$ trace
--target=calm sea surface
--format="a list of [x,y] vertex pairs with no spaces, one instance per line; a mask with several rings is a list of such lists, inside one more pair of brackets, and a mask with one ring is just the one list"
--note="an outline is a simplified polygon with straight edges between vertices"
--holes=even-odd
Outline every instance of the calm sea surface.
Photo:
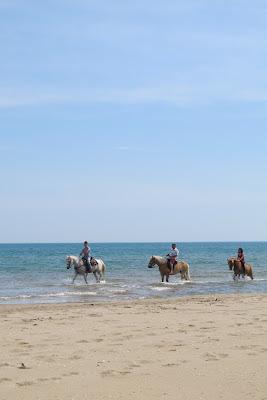
[[[267,242],[249,243],[180,243],[178,247],[180,251],[180,259],[187,261],[190,265],[191,282],[181,282],[179,275],[171,277],[169,284],[161,283],[158,269],[147,269],[150,255],[165,255],[170,249],[170,243],[134,243],[92,244],[91,248],[94,256],[104,260],[107,267],[105,282],[96,285],[93,274],[88,275],[89,284],[85,285],[82,277],[78,277],[74,285],[72,284],[73,270],[66,270],[65,259],[66,255],[78,255],[82,248],[81,244],[0,244],[0,304],[82,302],[118,301],[132,299],[150,298],[154,297],[167,298],[198,294],[241,293],[258,293],[267,292]],[[244,248],[247,262],[252,263],[254,267],[255,280],[243,279],[234,282],[226,262],[227,257],[235,255],[239,245]]]

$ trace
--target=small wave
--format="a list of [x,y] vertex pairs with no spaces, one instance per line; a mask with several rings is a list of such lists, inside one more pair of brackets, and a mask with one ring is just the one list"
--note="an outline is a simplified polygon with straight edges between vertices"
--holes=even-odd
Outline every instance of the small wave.
[[34,296],[30,295],[18,295],[16,296],[1,296],[0,299],[1,300],[19,299],[33,298],[32,297]]
[[19,299],[28,299],[41,298],[58,297],[62,297],[67,296],[65,297],[72,296],[84,296],[97,295],[97,293],[95,292],[85,291],[87,292],[67,292],[51,293],[35,295],[27,295],[7,296],[2,296],[1,295],[0,300],[6,300],[4,301]]
[[267,279],[265,278],[254,278],[253,281],[267,281]]
[[168,286],[162,287],[164,286],[160,287],[154,286],[156,287],[151,287],[151,290],[162,291],[169,290],[173,288],[171,287],[166,287]]
[[127,295],[128,294],[128,290],[115,290],[117,291],[112,291],[112,295]]

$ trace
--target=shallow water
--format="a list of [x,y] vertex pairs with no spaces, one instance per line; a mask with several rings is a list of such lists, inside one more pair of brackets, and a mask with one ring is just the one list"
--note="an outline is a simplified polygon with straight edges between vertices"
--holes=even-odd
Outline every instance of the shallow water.
[[[170,283],[161,284],[158,269],[147,269],[150,255],[164,255],[169,251],[170,243],[125,243],[91,244],[94,257],[103,258],[107,266],[105,281],[97,285],[93,275],[88,275],[89,284],[85,285],[82,277],[78,277],[74,285],[72,284],[73,270],[66,270],[65,257],[69,254],[78,255],[82,246],[78,244],[0,244],[0,269],[1,273],[0,288],[0,303],[8,304],[41,303],[116,301],[154,297],[166,298],[200,294],[247,293],[256,293],[267,292],[267,270],[266,266],[267,252],[267,242],[254,242],[249,243],[179,243],[180,259],[187,261],[190,265],[191,282],[181,282],[179,275],[170,278]],[[227,257],[234,255],[240,245],[245,249],[246,261],[253,264],[255,278],[253,282],[248,278],[234,282],[226,262]]]

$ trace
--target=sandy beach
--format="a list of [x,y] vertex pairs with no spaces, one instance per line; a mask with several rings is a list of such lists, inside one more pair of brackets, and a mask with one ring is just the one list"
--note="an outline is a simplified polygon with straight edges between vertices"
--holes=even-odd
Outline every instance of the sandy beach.
[[1,320],[1,335],[0,386],[1,400],[25,399],[29,400],[58,399],[181,399],[185,400],[206,399],[248,399],[267,400],[267,295],[233,295],[231,296],[211,296],[184,298],[166,301],[157,299],[134,302],[99,304],[4,305],[0,306]]

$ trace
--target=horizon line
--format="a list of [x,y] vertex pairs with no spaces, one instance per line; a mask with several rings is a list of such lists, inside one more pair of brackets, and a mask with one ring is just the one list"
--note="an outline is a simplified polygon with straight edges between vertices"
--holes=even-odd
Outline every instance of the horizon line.
[[[267,240],[227,240],[229,241],[221,240],[198,240],[196,241],[142,241],[107,241],[99,242],[101,241],[93,242],[89,242],[89,244],[147,244],[176,243],[180,243],[184,244],[189,243],[241,243],[239,242],[246,243],[267,243]],[[83,244],[83,241],[77,242],[59,242],[55,241],[57,242],[0,242],[0,245],[30,245],[55,244]]]

